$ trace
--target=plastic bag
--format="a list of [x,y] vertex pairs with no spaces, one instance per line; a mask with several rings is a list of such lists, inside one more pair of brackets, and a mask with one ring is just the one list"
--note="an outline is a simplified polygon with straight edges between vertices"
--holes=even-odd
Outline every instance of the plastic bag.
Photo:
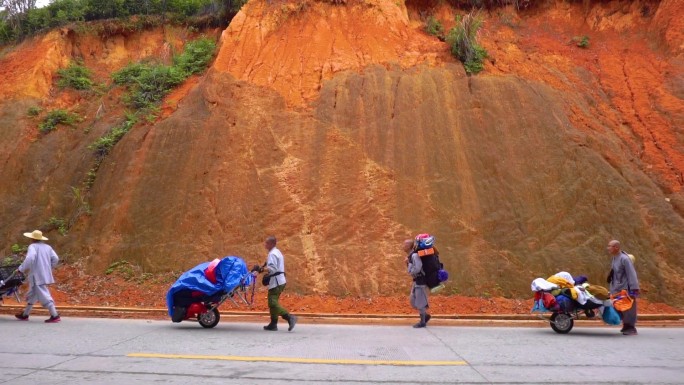
[[630,297],[626,290],[621,290],[617,295],[610,297],[613,301],[613,306],[616,310],[624,312],[632,308],[634,300]]
[[544,306],[544,303],[542,299],[537,299],[539,300],[535,300],[534,303],[533,307],[531,311],[532,313],[537,312],[542,313],[549,312],[550,310]]
[[611,325],[620,325],[621,321],[620,317],[617,311],[611,306],[606,306],[603,310],[602,318],[605,323]]

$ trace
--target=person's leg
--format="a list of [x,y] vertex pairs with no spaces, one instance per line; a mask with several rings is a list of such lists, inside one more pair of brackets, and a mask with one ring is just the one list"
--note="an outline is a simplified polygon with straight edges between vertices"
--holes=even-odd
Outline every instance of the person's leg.
[[411,305],[411,307],[417,310],[419,309],[416,306],[416,285],[417,284],[413,283],[411,285],[411,292],[409,292],[409,302]]
[[426,286],[419,286],[414,284],[412,298],[413,296],[412,306],[418,310],[420,315],[420,321],[412,326],[415,328],[421,328],[427,326],[427,310],[428,302]]
[[36,288],[37,296],[42,306],[48,310],[50,315],[50,320],[54,320],[59,318],[59,314],[58,314],[55,306],[54,301],[47,285],[37,285]]
[[637,301],[635,297],[631,308],[629,310],[622,312],[623,323],[623,327],[622,332],[627,335],[633,335],[637,334],[636,324],[637,320]]
[[[291,331],[295,326],[297,321],[297,317],[291,314],[283,307],[279,303],[279,298],[286,286],[286,284],[279,286],[280,290],[275,300],[274,307],[276,311],[282,318],[288,322],[288,331]],[[277,320],[277,314],[276,317]]]
[[268,297],[270,314],[275,316],[279,316],[283,315],[288,314],[287,310],[279,303],[279,299],[281,295],[284,290],[286,285],[280,285],[273,289],[269,290],[269,295]]
[[297,320],[298,317],[294,315],[288,313],[281,316],[282,318],[288,322],[288,331],[291,331],[295,327]]
[[266,330],[274,331],[277,330],[278,317],[282,315],[287,314],[287,312],[279,303],[279,298],[281,294],[284,289],[285,285],[281,285],[274,288],[268,290],[268,304],[270,316],[270,323],[263,328]]
[[29,316],[34,304],[37,300],[37,292],[31,276],[29,276],[29,290],[26,297],[27,301],[27,304],[23,311],[15,315],[16,318],[22,320],[28,320]]
[[[417,310],[419,310],[419,314],[420,314],[420,310],[417,306],[416,291],[416,287],[415,282],[414,282],[411,287],[409,296],[409,300],[411,307]],[[423,319],[421,315],[421,317],[421,322],[422,322]],[[420,324],[420,323],[413,326],[415,327],[415,326]]]
[[426,317],[425,322],[427,326],[427,324],[431,318],[431,315],[428,313],[429,309],[429,299],[430,289],[426,286],[424,287],[425,299],[425,307]]

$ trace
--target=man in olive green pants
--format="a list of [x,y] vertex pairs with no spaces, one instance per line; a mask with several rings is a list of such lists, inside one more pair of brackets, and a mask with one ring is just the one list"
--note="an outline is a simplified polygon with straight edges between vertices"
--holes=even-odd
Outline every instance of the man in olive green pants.
[[286,284],[284,258],[282,254],[276,247],[276,237],[270,236],[265,239],[264,245],[268,253],[267,259],[265,265],[265,273],[270,276],[268,287],[268,304],[271,320],[269,324],[264,326],[264,330],[273,331],[277,331],[278,316],[280,316],[288,322],[288,332],[294,328],[297,321],[297,317],[289,314],[287,310],[280,305],[279,298],[285,288]]

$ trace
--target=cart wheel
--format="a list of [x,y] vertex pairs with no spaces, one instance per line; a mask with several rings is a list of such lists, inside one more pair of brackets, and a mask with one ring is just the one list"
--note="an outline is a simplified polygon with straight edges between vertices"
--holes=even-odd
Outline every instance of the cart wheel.
[[550,320],[550,325],[552,329],[556,332],[560,334],[566,334],[570,332],[574,325],[574,321],[570,315],[565,313],[553,313]]
[[207,328],[213,328],[218,324],[220,319],[220,314],[217,308],[199,315],[198,317],[198,321],[202,327]]

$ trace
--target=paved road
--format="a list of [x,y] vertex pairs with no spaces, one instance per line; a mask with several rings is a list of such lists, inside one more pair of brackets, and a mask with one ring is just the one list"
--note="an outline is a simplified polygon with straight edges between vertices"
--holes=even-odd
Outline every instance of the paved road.
[[20,322],[7,315],[0,315],[0,383],[23,384],[242,384],[462,384],[684,384],[684,328],[641,328],[639,337],[621,336],[615,328],[577,327],[568,335],[558,335],[549,328],[475,327],[433,326],[420,330],[405,326],[320,325],[300,323],[294,331],[265,332],[259,324],[223,320],[215,329],[204,329],[195,323],[173,324],[167,321],[66,318],[59,324],[44,324],[42,315],[28,322]]

